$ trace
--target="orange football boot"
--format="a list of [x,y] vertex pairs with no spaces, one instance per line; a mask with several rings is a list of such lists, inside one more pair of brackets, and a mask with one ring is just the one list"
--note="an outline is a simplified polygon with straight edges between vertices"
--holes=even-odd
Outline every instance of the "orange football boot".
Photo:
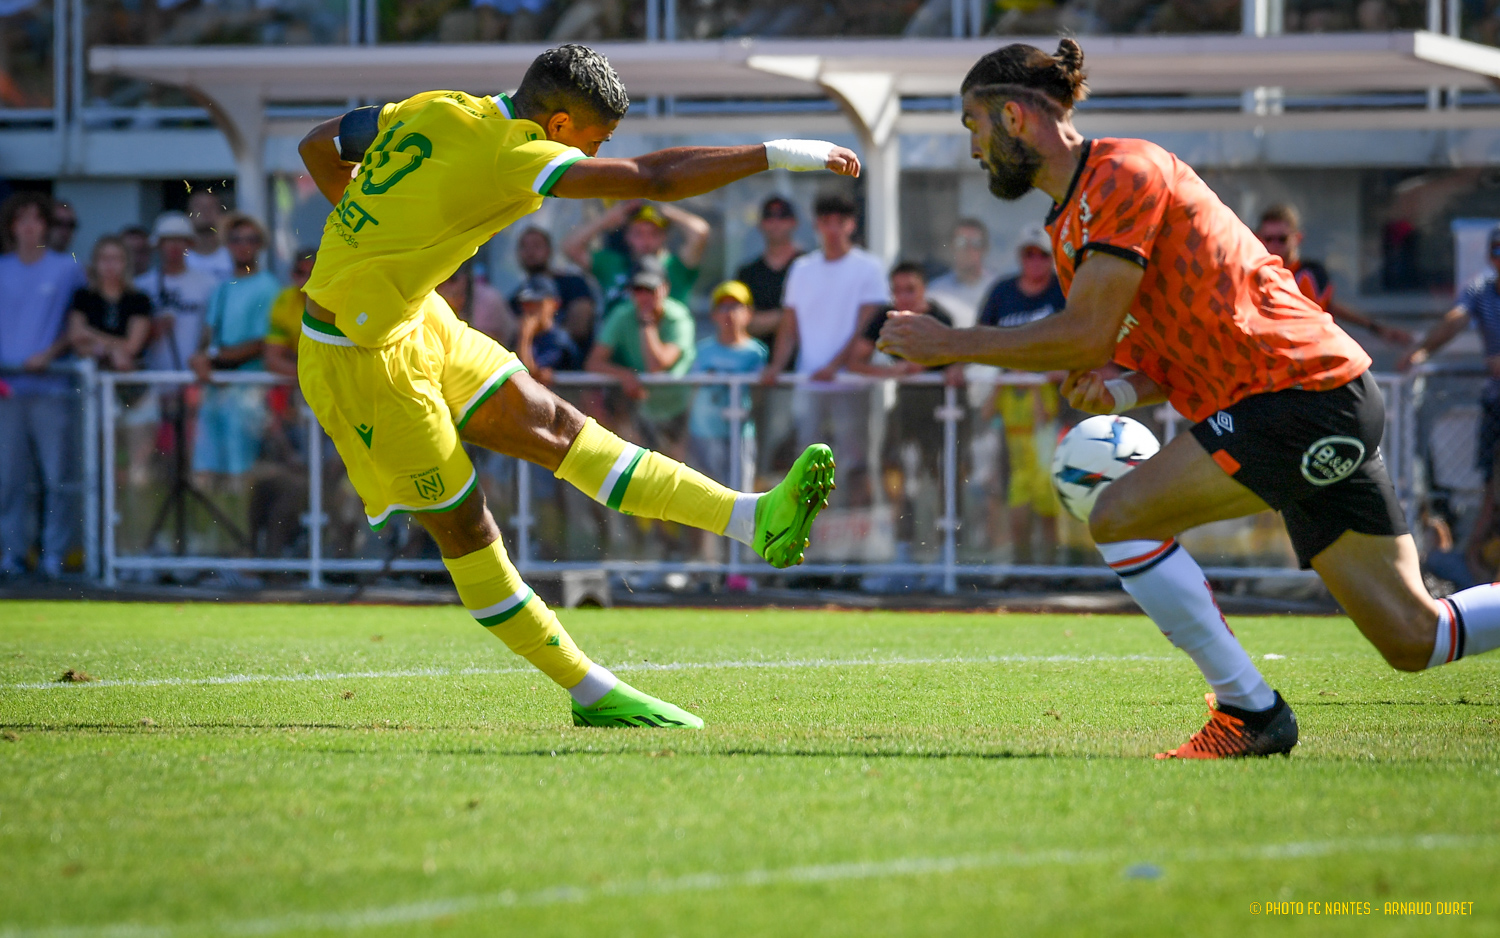
[[1295,715],[1277,691],[1270,717],[1261,729],[1248,727],[1245,720],[1220,708],[1213,693],[1204,694],[1210,710],[1208,722],[1184,744],[1176,749],[1156,754],[1155,759],[1218,759],[1281,754],[1287,756],[1298,741],[1298,727]]

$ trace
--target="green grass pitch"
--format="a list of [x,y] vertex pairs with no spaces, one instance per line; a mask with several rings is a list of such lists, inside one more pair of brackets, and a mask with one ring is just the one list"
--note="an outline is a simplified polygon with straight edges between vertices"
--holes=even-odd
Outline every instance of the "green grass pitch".
[[[1154,763],[1151,753],[1181,743],[1204,719],[1201,678],[1144,617],[679,610],[575,611],[563,618],[584,649],[637,686],[691,708],[709,723],[703,732],[577,729],[568,724],[567,697],[453,608],[4,603],[0,617],[0,937],[129,938],[159,935],[818,935],[1500,934],[1500,654],[1413,676],[1390,671],[1344,618],[1234,618],[1232,625],[1301,717],[1302,744],[1290,758],[1220,763]],[[56,684],[66,668],[87,671],[94,683]]]

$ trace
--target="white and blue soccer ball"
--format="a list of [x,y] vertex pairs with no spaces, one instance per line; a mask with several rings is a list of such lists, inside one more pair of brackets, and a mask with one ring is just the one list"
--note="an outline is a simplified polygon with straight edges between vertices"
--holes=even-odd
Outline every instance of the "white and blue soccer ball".
[[1160,444],[1150,429],[1129,417],[1114,415],[1095,415],[1084,420],[1069,431],[1055,449],[1051,469],[1053,485],[1063,506],[1073,517],[1086,522],[1099,496],[1108,485],[1160,451]]

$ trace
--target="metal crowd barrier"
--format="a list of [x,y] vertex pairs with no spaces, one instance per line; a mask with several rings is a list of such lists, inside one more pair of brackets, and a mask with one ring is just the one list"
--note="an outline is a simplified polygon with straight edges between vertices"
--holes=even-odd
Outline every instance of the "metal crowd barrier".
[[[1106,579],[1114,575],[1086,550],[1069,563],[1016,563],[967,559],[959,538],[962,528],[961,489],[972,480],[962,472],[963,456],[978,460],[979,420],[966,401],[971,399],[971,386],[1036,386],[1046,383],[1039,375],[990,374],[981,381],[971,373],[964,384],[945,384],[942,375],[929,373],[895,381],[845,376],[821,389],[843,389],[869,395],[872,426],[890,411],[894,397],[921,388],[941,388],[941,401],[930,418],[941,425],[941,452],[936,482],[941,492],[920,492],[933,506],[936,543],[926,559],[866,560],[821,559],[787,570],[776,570],[734,541],[718,559],[623,557],[608,550],[610,523],[594,509],[602,557],[548,557],[539,542],[539,508],[546,499],[565,503],[563,496],[536,492],[538,483],[554,489],[549,476],[506,457],[491,457],[489,477],[505,500],[514,497],[506,540],[516,566],[526,575],[573,570],[602,570],[622,575],[709,574],[762,577],[904,577],[920,583],[920,589],[954,592],[965,582],[1018,578]],[[228,550],[196,547],[182,536],[183,516],[171,551],[149,543],[137,548],[121,546],[122,509],[144,517],[134,501],[147,496],[120,492],[121,392],[131,389],[187,387],[197,382],[190,372],[145,371],[129,373],[99,372],[82,366],[78,370],[94,393],[85,395],[85,460],[89,492],[101,494],[86,509],[92,569],[107,587],[129,576],[224,571],[289,574],[302,577],[307,587],[322,587],[330,575],[440,573],[445,569],[436,557],[403,557],[393,548],[364,546],[356,550],[329,544],[330,508],[330,443],[294,390],[292,394],[302,447],[296,472],[306,471],[305,510],[299,511],[296,555],[258,556],[245,543]],[[1413,380],[1393,375],[1378,375],[1388,405],[1387,460],[1399,491],[1414,513],[1413,485],[1421,477],[1413,407],[1420,407],[1423,382],[1433,371],[1428,367]],[[753,410],[742,405],[746,394],[764,395],[756,376],[690,375],[676,378],[642,375],[639,381],[654,394],[665,388],[725,387],[729,404],[720,412],[729,429],[728,486],[747,489],[745,444],[758,442],[765,428],[752,435],[744,432]],[[620,403],[619,382],[597,374],[559,373],[554,389],[597,410]],[[1242,565],[1205,563],[1205,574],[1218,579],[1300,579],[1311,575],[1293,565]],[[293,382],[264,372],[215,374],[215,386],[268,388]],[[1167,406],[1137,413],[1166,441],[1180,431],[1182,420]],[[874,509],[885,509],[880,492],[891,472],[871,445],[867,470]],[[168,510],[164,501],[150,530],[157,533]],[[786,406],[784,389],[783,399],[761,398],[762,408]],[[779,388],[810,390],[786,377]],[[910,458],[913,444],[903,443],[899,458]],[[970,437],[968,452],[961,452],[961,434]],[[131,477],[131,454],[127,453],[125,478]],[[508,519],[497,509],[497,519],[505,527]],[[175,445],[187,445],[180,433]]]

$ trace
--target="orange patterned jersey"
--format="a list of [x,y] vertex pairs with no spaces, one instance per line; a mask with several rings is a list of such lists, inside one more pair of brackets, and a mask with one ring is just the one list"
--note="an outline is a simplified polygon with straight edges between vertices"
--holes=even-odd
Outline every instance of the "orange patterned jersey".
[[1251,395],[1287,389],[1326,390],[1340,387],[1367,370],[1372,360],[1316,303],[1306,297],[1291,274],[1188,166],[1157,145],[1134,139],[1098,139],[1085,144],[1084,156],[1063,202],[1055,206],[1048,220],[1060,281],[1066,293],[1081,260],[1089,253],[1107,253],[1141,265],[1146,274],[1121,329],[1114,359],[1124,367],[1146,374],[1166,390],[1174,408],[1196,422]]

